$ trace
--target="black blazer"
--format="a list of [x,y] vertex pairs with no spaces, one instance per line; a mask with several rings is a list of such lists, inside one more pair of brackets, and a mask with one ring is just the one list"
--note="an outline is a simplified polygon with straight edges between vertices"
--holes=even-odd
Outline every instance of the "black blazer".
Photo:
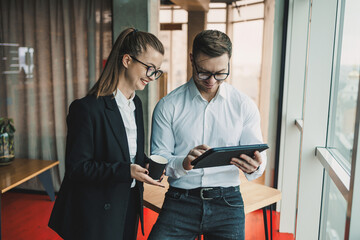
[[[49,222],[49,226],[65,239],[88,240],[105,240],[122,239],[129,196],[132,180],[130,172],[130,158],[126,132],[121,115],[113,95],[98,98],[89,95],[81,99],[75,100],[70,106],[67,121],[68,128],[66,148],[65,175],[56,200]],[[141,100],[135,95],[134,101],[136,108],[135,113],[137,128],[137,148],[136,163],[144,167],[148,159],[144,153],[144,130]],[[143,184],[137,181],[136,185],[139,189],[140,195],[139,203],[141,225],[143,231],[143,217],[142,210]]]

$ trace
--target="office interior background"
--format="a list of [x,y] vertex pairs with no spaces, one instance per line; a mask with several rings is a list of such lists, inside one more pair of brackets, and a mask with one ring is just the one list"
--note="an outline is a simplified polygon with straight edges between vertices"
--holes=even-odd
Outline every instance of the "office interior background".
[[[265,174],[256,182],[280,189],[282,193],[282,199],[275,208],[280,214],[279,232],[293,233],[296,239],[360,239],[360,165],[359,140],[360,108],[359,87],[360,65],[360,0],[191,0],[94,0],[82,1],[60,0],[33,0],[23,1],[1,0],[0,5],[0,115],[13,118],[16,126],[15,141],[15,156],[21,158],[60,160],[59,168],[53,169],[51,174],[57,191],[64,174],[66,119],[69,104],[75,99],[83,97],[98,78],[111,48],[113,40],[127,26],[154,33],[165,45],[165,58],[161,68],[166,74],[156,83],[149,84],[144,92],[137,93],[143,101],[147,151],[149,144],[152,111],[159,99],[188,80],[191,75],[189,56],[193,37],[203,29],[216,29],[227,33],[233,41],[233,55],[231,61],[231,75],[226,81],[251,97],[260,109],[264,141],[269,144],[268,163]],[[21,189],[43,190],[39,181],[35,178],[21,185]]]

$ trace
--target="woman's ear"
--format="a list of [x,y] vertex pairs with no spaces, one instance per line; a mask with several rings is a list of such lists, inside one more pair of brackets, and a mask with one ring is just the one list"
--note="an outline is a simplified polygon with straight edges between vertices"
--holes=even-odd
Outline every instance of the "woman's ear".
[[132,60],[130,55],[128,54],[124,54],[122,58],[122,63],[125,68],[129,68],[128,67],[131,62],[131,60]]

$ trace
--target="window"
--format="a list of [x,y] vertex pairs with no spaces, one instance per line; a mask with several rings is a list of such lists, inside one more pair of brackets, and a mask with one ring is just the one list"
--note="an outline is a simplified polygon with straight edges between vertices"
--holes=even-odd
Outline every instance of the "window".
[[259,89],[261,81],[261,68],[262,58],[263,38],[264,16],[264,5],[263,1],[249,1],[245,3],[242,1],[238,1],[232,10],[233,12],[233,44],[233,55],[235,56],[232,60],[232,74],[231,83],[232,85],[252,98],[259,107]]
[[252,21],[233,24],[233,42],[237,44],[233,45],[234,58],[232,60],[232,73],[231,84],[235,87],[249,96],[259,105],[259,89],[261,73],[262,50],[263,42],[263,20],[259,20],[255,21]]
[[[359,119],[360,107],[357,103],[359,83],[360,57],[360,30],[358,26],[359,20],[360,2],[356,0],[323,0],[318,1],[289,1],[289,7],[285,62],[284,83],[284,107],[281,133],[284,137],[281,143],[280,152],[285,152],[282,166],[282,175],[279,181],[282,185],[283,198],[281,204],[281,216],[280,231],[287,231],[282,229],[282,225],[296,233],[296,239],[359,239],[360,231],[358,227],[359,219],[359,199],[360,169],[359,164],[355,165],[360,160],[359,147]],[[292,149],[292,153],[287,151],[298,137],[299,133],[294,123],[296,119],[304,122],[300,128],[300,139]],[[294,205],[293,212],[286,215],[286,207]],[[293,111],[299,104],[303,105],[301,111]],[[295,176],[299,177],[291,185],[287,184]],[[282,217],[295,214],[294,218]],[[292,205],[287,201],[292,198]],[[306,57],[301,56],[306,52]]]
[[187,11],[175,6],[168,7],[162,6],[160,10],[160,23],[181,23],[181,30],[170,30],[172,31],[164,30],[160,31],[159,38],[164,45],[165,49],[165,53],[164,60],[162,66],[163,71],[168,73],[168,83],[166,92],[170,92],[187,81],[187,57],[188,59],[187,50],[187,18],[188,16]]
[[[355,216],[347,219],[346,214],[353,207],[347,205],[352,202],[351,198],[354,190],[350,188],[351,183],[350,179],[355,177],[351,175],[351,168],[352,164],[356,114],[358,93],[360,64],[360,30],[357,23],[360,23],[360,16],[358,12],[360,8],[360,2],[356,0],[339,0],[338,3],[336,27],[336,34],[334,47],[333,68],[329,116],[327,143],[327,148],[333,157],[332,163],[336,163],[343,168],[326,170],[323,192],[320,239],[344,239],[346,232],[345,225],[350,223],[348,221],[355,221]],[[345,183],[349,182],[348,186],[343,187],[338,179]],[[329,157],[325,160],[329,164]],[[350,180],[343,181],[345,178]]]
[[357,11],[360,7],[360,1],[350,0],[348,1],[341,1],[338,12],[339,17],[337,27],[337,35],[334,53],[335,51],[333,70],[332,87],[332,91],[328,132],[328,139],[327,146],[330,151],[343,167],[350,173],[354,133],[356,109],[356,104],[358,93],[360,62],[360,32],[356,23],[360,23],[360,17]]
[[226,19],[227,15],[226,10],[226,4],[224,3],[210,3],[209,6],[209,10],[207,16],[207,29],[212,29],[221,31],[226,33]]
[[326,174],[324,181],[324,191],[325,195],[323,196],[322,207],[322,226],[320,232],[320,239],[344,239],[345,228],[346,218],[347,202],[341,193],[331,179],[328,174],[324,173]]
[[[207,25],[206,29],[215,29],[226,33],[228,23],[232,30],[232,34],[228,33],[233,43],[233,54],[231,70],[231,74],[227,81],[235,87],[249,96],[259,105],[259,89],[261,74],[262,48],[263,44],[264,4],[264,0],[249,0],[247,1],[239,1],[233,3],[229,9],[226,3],[210,3],[207,18]],[[159,37],[165,47],[165,55],[162,67],[164,71],[168,73],[168,77],[167,92],[170,92],[187,81],[187,53],[187,11],[184,10],[177,6],[167,6],[163,5],[160,10],[160,23],[182,23],[182,29],[169,31],[166,30],[160,31]],[[229,15],[233,18],[228,19]]]

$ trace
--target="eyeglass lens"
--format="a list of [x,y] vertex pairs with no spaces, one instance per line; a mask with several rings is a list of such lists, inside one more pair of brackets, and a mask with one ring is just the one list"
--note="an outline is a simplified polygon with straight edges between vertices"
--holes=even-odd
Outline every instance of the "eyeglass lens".
[[206,72],[202,73],[198,73],[198,75],[199,79],[203,80],[207,80],[208,79],[213,75],[216,80],[225,80],[228,76],[230,74],[226,73],[219,73],[213,74],[208,72],[204,73]]
[[202,80],[206,80],[210,78],[212,77],[210,76],[214,76],[215,79],[219,81],[223,81],[224,80],[229,76],[230,72],[230,66],[228,62],[228,73],[214,73],[214,74],[210,72],[199,72],[197,66],[196,62],[194,65],[199,79]]
[[130,55],[130,57],[134,59],[136,61],[144,65],[147,69],[146,76],[149,77],[153,76],[155,73],[155,80],[159,78],[162,74],[163,72],[160,70],[156,70],[156,68],[154,66],[148,65],[139,60],[133,56]]
[[157,79],[161,76],[163,72],[160,70],[156,70],[153,66],[149,66],[147,70],[147,76],[150,77],[154,75],[155,73],[155,79]]

